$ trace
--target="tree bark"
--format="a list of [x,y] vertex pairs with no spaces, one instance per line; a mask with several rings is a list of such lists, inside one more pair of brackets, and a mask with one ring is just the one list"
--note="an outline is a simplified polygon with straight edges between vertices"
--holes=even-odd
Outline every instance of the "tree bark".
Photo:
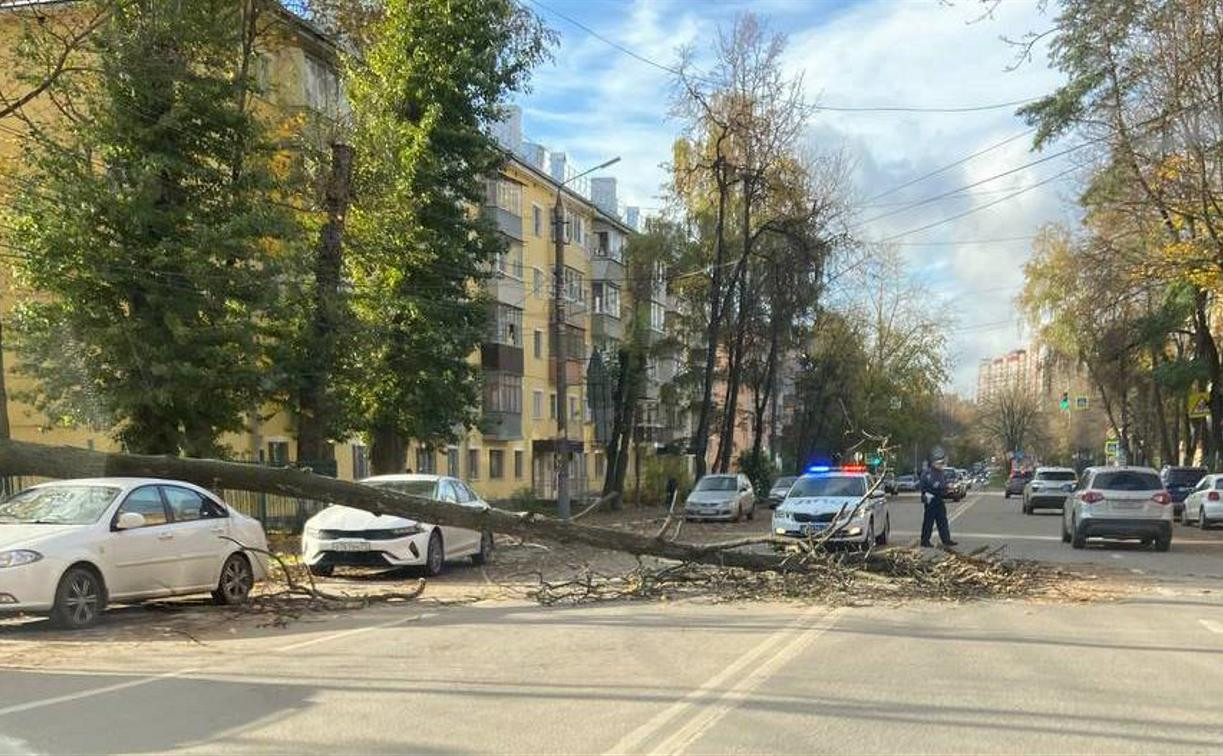
[[718,335],[722,318],[721,299],[722,271],[725,255],[725,221],[728,184],[724,174],[726,168],[724,159],[720,155],[721,137],[716,146],[719,153],[714,169],[717,182],[718,199],[715,226],[715,263],[712,271],[709,301],[710,305],[709,320],[706,336],[706,352],[703,372],[702,399],[698,409],[698,421],[692,444],[692,451],[695,457],[695,475],[698,480],[706,474],[707,466],[706,458],[713,402],[713,385],[717,356]]
[[801,565],[783,555],[729,550],[717,544],[694,544],[674,542],[617,529],[581,525],[539,515],[524,516],[493,508],[482,510],[335,479],[300,470],[166,456],[141,456],[103,453],[68,447],[55,447],[8,440],[0,442],[0,469],[10,475],[27,475],[57,478],[128,476],[165,478],[189,481],[208,488],[254,491],[345,505],[377,514],[395,515],[440,525],[572,543],[660,558],[758,570],[802,570]]
[[341,320],[340,288],[342,271],[342,247],[345,218],[349,202],[353,159],[352,147],[342,144],[332,144],[331,167],[324,200],[328,218],[322,229],[314,262],[314,297],[312,319],[308,329],[307,343],[313,363],[305,372],[298,402],[298,436],[297,457],[299,464],[322,463],[331,466],[335,463],[334,448],[328,439],[334,424],[336,414],[329,380],[337,362],[338,345],[336,332]]
[[6,378],[4,358],[4,347],[2,325],[0,321],[0,440],[8,440],[11,436],[11,432],[8,414],[8,399],[6,387]]
[[393,426],[388,424],[376,424],[371,432],[370,464],[372,473],[376,475],[403,473],[406,467],[406,459],[407,449],[404,440]]

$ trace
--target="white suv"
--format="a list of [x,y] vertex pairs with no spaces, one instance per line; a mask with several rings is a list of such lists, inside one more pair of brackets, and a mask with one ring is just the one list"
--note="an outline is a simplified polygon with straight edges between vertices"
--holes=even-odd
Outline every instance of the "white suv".
[[1077,549],[1083,548],[1088,538],[1138,539],[1146,543],[1153,543],[1157,551],[1166,551],[1170,548],[1173,511],[1170,498],[1155,470],[1147,467],[1094,467],[1086,470],[1074,495],[1068,498],[1063,509],[1062,540]]

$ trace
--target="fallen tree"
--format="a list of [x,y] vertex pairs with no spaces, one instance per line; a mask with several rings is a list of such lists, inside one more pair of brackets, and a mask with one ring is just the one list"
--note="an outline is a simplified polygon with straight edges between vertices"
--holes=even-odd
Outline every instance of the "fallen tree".
[[581,544],[643,556],[755,570],[804,570],[802,563],[782,554],[739,551],[744,546],[770,540],[766,537],[721,544],[684,543],[616,529],[578,524],[535,514],[520,514],[497,509],[478,510],[450,503],[347,482],[292,468],[273,468],[215,460],[96,452],[78,448],[0,440],[0,475],[27,475],[61,479],[116,476],[168,478],[187,481],[212,489],[232,489],[268,493],[345,505],[377,514],[400,516],[440,525]]

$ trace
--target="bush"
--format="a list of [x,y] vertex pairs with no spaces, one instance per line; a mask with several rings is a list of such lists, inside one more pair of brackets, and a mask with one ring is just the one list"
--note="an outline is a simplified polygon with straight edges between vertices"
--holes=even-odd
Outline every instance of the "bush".
[[762,499],[767,496],[774,480],[779,476],[779,469],[770,457],[762,451],[756,454],[751,451],[744,451],[740,456],[738,461],[739,471],[751,480],[757,498]]
[[[681,504],[693,485],[687,457],[678,455],[650,455],[642,458],[640,503],[653,506],[661,506],[665,504],[664,500],[667,488],[667,481],[671,476],[677,480],[677,501]],[[631,477],[626,483],[626,496],[633,492]]]

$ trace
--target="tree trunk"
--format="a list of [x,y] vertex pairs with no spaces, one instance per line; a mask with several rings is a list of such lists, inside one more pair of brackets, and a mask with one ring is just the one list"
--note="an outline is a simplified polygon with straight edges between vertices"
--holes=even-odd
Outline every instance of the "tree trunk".
[[342,240],[349,199],[353,160],[352,147],[341,144],[332,144],[331,166],[324,202],[328,218],[322,229],[314,262],[314,298],[312,316],[306,343],[312,362],[303,379],[298,404],[298,438],[297,457],[299,464],[323,464],[329,468],[335,464],[334,446],[327,440],[334,428],[336,410],[329,380],[337,364],[338,342],[337,330],[342,318],[340,296],[342,268]]
[[1205,291],[1197,290],[1195,300],[1195,334],[1199,357],[1205,365],[1208,372],[1209,386],[1209,402],[1211,415],[1208,421],[1209,433],[1209,458],[1202,461],[1213,469],[1218,466],[1219,449],[1223,449],[1223,368],[1220,364],[1220,355],[1210,327],[1206,295]]
[[707,464],[706,458],[713,401],[713,385],[717,356],[717,344],[722,314],[721,301],[722,270],[725,254],[725,223],[727,183],[723,173],[725,168],[720,158],[715,167],[718,186],[718,205],[715,226],[715,263],[713,268],[709,299],[710,307],[708,327],[706,333],[706,352],[703,372],[702,399],[698,409],[698,421],[692,444],[692,452],[695,457],[695,475],[698,480],[706,474]]
[[744,344],[747,327],[747,315],[752,303],[748,294],[747,271],[745,267],[740,272],[738,283],[737,311],[733,339],[729,353],[727,383],[727,392],[723,422],[723,432],[719,445],[718,470],[724,473],[730,471],[734,451],[738,398],[741,382]]
[[[759,457],[763,447],[764,418],[773,396],[776,370],[778,345],[778,327],[775,323],[770,330],[770,346],[766,361],[766,369],[762,387],[757,388],[757,400],[754,407],[755,413],[753,431],[752,453],[754,457]],[[776,410],[774,405],[774,418]]]
[[376,475],[403,473],[406,467],[406,443],[394,427],[388,424],[376,424],[371,431],[370,464],[372,473]]
[[0,440],[8,440],[11,436],[11,432],[8,414],[8,399],[6,387],[6,378],[4,358],[4,347],[2,325],[0,321]]
[[213,489],[253,491],[339,504],[379,514],[394,515],[445,526],[515,535],[529,539],[546,539],[674,560],[759,570],[804,569],[788,555],[739,551],[714,544],[701,545],[668,541],[619,529],[587,526],[538,515],[527,517],[495,508],[479,509],[365,486],[293,469],[167,456],[133,456],[10,441],[0,441],[0,469],[11,475],[27,475],[64,479],[86,477],[136,476],[184,480]]

